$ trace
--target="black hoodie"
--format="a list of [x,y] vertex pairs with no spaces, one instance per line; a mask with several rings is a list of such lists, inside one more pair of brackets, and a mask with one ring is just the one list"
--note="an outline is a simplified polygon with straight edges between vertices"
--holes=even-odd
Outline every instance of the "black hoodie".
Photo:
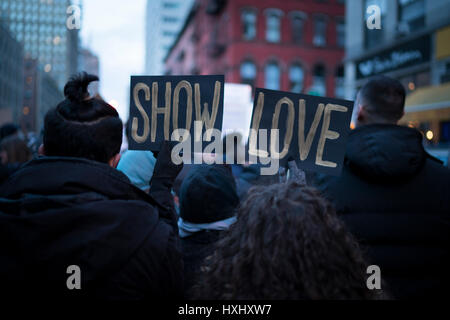
[[[164,212],[150,196],[131,185],[127,177],[120,172],[104,164],[77,158],[44,157],[30,162],[10,177],[0,188],[0,267],[0,279],[3,294],[41,297],[57,297],[74,296],[83,298],[138,299],[182,295],[182,259],[176,247],[177,236],[170,217],[161,216]],[[68,276],[67,269],[71,264],[81,268],[81,290],[68,290],[66,283]]]
[[315,184],[335,205],[337,210],[354,234],[367,249],[368,260],[372,263],[380,266],[382,276],[395,298],[444,297],[448,296],[450,249],[450,170],[442,166],[440,162],[426,153],[422,144],[422,135],[417,130],[405,127],[378,124],[360,127],[352,131],[349,137],[343,171],[340,177],[319,176]]

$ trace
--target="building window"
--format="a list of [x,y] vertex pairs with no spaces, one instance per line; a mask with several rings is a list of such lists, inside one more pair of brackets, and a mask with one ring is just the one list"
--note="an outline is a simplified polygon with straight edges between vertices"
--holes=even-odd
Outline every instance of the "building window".
[[241,18],[243,30],[242,29],[243,34],[243,38],[246,40],[253,40],[256,36],[256,24],[257,16],[255,10],[250,9],[246,9],[242,11],[242,13]]
[[266,13],[266,41],[275,43],[280,42],[281,38],[281,18],[282,14],[281,10],[275,9],[268,9]]
[[313,72],[313,84],[312,93],[319,96],[325,96],[326,94],[326,83],[325,72],[325,68],[322,64],[318,64],[314,67]]
[[[384,36],[384,29],[383,24],[386,14],[386,0],[365,0],[365,6],[363,7],[365,15],[365,19],[364,20],[363,25],[365,32],[365,45],[366,49],[370,49],[378,45],[383,42]],[[378,6],[381,11],[381,29],[369,29],[366,27],[366,23],[373,13],[367,13],[367,8],[373,5]]]
[[243,61],[245,62],[241,63],[240,69],[240,73],[241,81],[242,83],[251,85],[252,87],[254,86],[257,72],[255,64],[251,61]]
[[280,88],[280,70],[279,65],[275,62],[271,62],[266,65],[265,70],[265,87],[268,89],[275,90],[279,90]]
[[173,31],[169,31],[165,30],[167,31],[163,31],[163,33],[162,33],[164,37],[176,37],[177,35],[177,33]]
[[399,3],[399,32],[406,33],[414,32],[421,29],[425,26],[425,0],[399,0],[398,5]]
[[290,67],[289,71],[290,89],[290,91],[296,93],[300,93],[303,91],[304,81],[304,72],[302,67],[298,64],[294,64]]
[[314,19],[314,31],[313,44],[316,46],[320,47],[324,47],[326,44],[326,33],[327,25],[326,18],[323,16],[316,16]]
[[162,20],[164,21],[162,22],[169,23],[176,23],[178,22],[178,18],[177,17],[169,16],[163,16]]
[[337,45],[338,47],[343,48],[345,47],[345,20],[342,18],[338,18],[336,22],[336,27]]
[[335,77],[335,97],[338,98],[344,98],[345,96],[345,89],[344,82],[345,84],[344,72],[344,68],[341,64],[336,70]]
[[180,3],[174,2],[164,2],[163,4],[163,8],[168,9],[173,9],[178,8],[179,4]]
[[292,34],[292,40],[293,42],[298,44],[302,43],[303,40],[304,26],[306,19],[306,14],[305,14],[301,12],[294,12],[291,14]]

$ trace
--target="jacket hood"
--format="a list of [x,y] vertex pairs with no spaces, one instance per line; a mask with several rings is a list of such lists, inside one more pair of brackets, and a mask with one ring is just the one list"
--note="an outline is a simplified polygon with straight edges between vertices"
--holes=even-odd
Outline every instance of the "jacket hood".
[[359,127],[350,133],[347,147],[346,158],[346,163],[356,174],[361,175],[370,180],[393,180],[406,179],[414,175],[421,169],[424,164],[425,160],[429,155],[425,151],[422,144],[422,136],[420,132],[411,128],[385,124],[377,124]]
[[124,265],[157,225],[159,216],[153,205],[153,199],[137,188],[131,185],[125,175],[107,165],[88,160],[73,158],[44,157],[31,161],[10,177],[0,188],[0,273],[3,279],[6,274],[13,282],[28,281],[22,276],[28,274],[32,277],[36,277],[36,272],[41,272],[42,282],[46,279],[60,279],[60,284],[65,286],[67,277],[66,270],[69,265],[78,265],[83,273],[82,282],[86,283],[94,279],[105,277]]

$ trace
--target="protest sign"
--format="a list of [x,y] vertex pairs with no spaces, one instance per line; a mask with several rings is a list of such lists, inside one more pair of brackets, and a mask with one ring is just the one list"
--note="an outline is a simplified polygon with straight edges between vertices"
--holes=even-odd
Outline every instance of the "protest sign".
[[[130,109],[131,135],[129,143],[129,150],[145,150],[158,151],[163,140],[173,140],[173,132],[177,129],[185,129],[190,135],[193,144],[196,137],[205,143],[215,138],[207,133],[207,129],[222,129],[224,79],[224,75],[210,75],[206,76],[132,76],[130,90]],[[201,126],[195,126],[194,122],[201,123]],[[201,130],[193,131],[196,127]],[[180,136],[175,140],[181,140]]]
[[[353,107],[353,102],[344,100],[314,96],[262,89],[256,89],[249,140],[248,152],[250,157],[279,159],[281,165],[285,165],[287,161],[296,160],[300,168],[332,175],[339,175],[342,169],[347,139],[350,129],[350,124]],[[267,130],[267,137],[264,131],[259,130]]]

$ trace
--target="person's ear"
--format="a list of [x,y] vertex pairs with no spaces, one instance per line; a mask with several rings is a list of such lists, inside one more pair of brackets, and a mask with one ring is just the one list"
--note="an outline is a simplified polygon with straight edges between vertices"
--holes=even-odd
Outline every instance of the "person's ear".
[[43,144],[41,144],[38,149],[38,154],[41,156],[45,156],[45,148]]
[[116,168],[120,160],[121,156],[121,155],[122,154],[118,153],[109,160],[108,163],[111,167]]
[[358,106],[357,117],[357,121],[362,124],[366,122],[367,118],[367,114],[366,111],[363,106],[359,105]]

